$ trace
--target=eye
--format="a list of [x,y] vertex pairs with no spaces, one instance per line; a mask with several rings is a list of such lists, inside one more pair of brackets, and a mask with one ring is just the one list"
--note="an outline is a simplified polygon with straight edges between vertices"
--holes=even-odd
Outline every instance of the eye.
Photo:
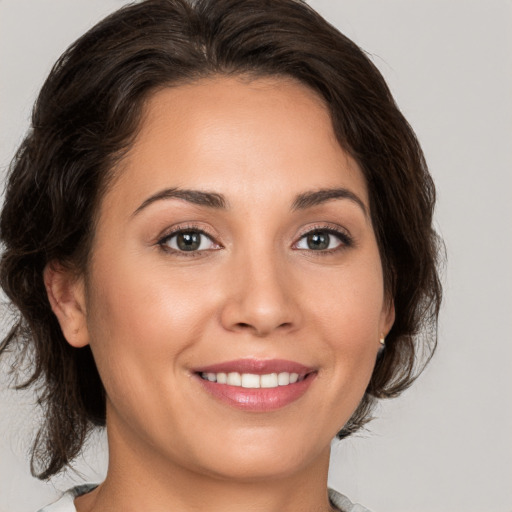
[[324,251],[328,251],[337,249],[343,246],[351,246],[351,239],[344,233],[331,229],[316,229],[307,233],[301,237],[295,246],[295,248],[303,250]]
[[195,252],[209,250],[219,248],[219,246],[214,242],[210,236],[200,230],[194,229],[186,229],[177,231],[165,237],[159,241],[160,245],[167,249],[178,252]]

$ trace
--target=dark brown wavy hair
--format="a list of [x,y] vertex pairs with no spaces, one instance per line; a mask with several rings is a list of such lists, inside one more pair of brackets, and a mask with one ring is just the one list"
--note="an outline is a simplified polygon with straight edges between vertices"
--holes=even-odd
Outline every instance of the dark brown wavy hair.
[[397,396],[415,380],[435,350],[441,290],[438,274],[439,241],[431,224],[436,193],[417,139],[397,107],[382,76],[362,50],[300,0],[149,0],[124,7],[99,23],[78,40],[58,60],[42,88],[33,111],[31,128],[11,164],[0,222],[0,235],[4,250],[0,265],[0,283],[18,316],[0,347],[0,353],[12,349],[19,365],[27,354],[33,363],[30,379],[21,386],[37,385],[39,401],[44,408],[44,421],[32,450],[32,473],[43,480],[58,472],[77,456],[88,434],[96,426],[105,426],[105,392],[89,347],[75,349],[68,344],[51,309],[43,281],[43,269],[52,260],[84,272],[87,265],[98,205],[116,165],[135,137],[146,99],[157,89],[216,75],[260,77],[279,76],[294,78],[318,93],[329,109],[339,144],[358,162],[368,185],[371,216],[382,260],[386,290],[395,302],[396,318],[360,406],[337,436],[346,437],[366,423],[377,399]]

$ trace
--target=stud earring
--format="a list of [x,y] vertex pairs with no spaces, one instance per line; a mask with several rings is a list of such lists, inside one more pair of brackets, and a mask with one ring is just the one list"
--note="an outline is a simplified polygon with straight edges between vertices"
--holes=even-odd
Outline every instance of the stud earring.
[[379,340],[379,341],[383,348],[385,345],[385,338],[384,334],[381,334],[381,336]]

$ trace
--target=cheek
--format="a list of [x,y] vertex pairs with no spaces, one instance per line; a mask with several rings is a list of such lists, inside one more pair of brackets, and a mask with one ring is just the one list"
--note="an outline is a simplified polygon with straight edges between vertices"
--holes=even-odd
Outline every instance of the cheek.
[[373,371],[380,346],[379,339],[383,316],[385,312],[382,273],[380,266],[371,262],[379,259],[370,261],[368,265],[356,264],[342,268],[335,274],[324,275],[317,273],[315,286],[309,287],[309,308],[311,323],[321,335],[324,343],[318,347],[322,354],[322,359],[330,362],[323,375],[332,391],[333,402],[327,406],[339,411],[339,426],[347,421],[363,396]]
[[96,265],[88,296],[88,324],[92,348],[100,374],[110,399],[126,393],[148,400],[143,390],[152,385],[157,385],[160,377],[178,371],[174,364],[179,360],[179,356],[191,346],[198,335],[198,331],[204,323],[202,318],[208,313],[203,303],[199,303],[194,285],[189,287],[176,276],[172,279],[166,279],[166,273],[157,266],[148,267],[127,261],[117,260],[115,267],[106,268]]
[[331,343],[338,346],[342,349],[363,349],[369,346],[373,349],[378,346],[379,332],[385,310],[382,272],[379,259],[373,258],[359,260],[355,259],[333,271],[331,269],[318,271],[313,282],[309,287],[307,294],[310,298],[311,309]]

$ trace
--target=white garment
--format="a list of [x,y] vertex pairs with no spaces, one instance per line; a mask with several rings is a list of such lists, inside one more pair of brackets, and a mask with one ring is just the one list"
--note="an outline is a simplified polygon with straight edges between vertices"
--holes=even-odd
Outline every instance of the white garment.
[[[85,484],[73,488],[68,491],[58,500],[52,504],[41,509],[37,512],[77,512],[73,502],[75,498],[93,490],[98,484]],[[341,512],[371,512],[367,509],[359,504],[354,504],[346,497],[331,489],[329,489],[329,497],[332,504]]]

